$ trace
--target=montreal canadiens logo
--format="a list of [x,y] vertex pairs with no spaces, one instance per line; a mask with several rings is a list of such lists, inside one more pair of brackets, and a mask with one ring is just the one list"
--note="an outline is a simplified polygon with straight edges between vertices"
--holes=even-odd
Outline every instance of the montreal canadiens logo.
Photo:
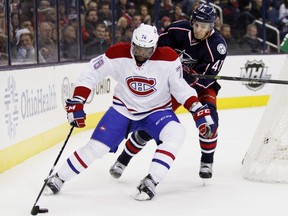
[[156,80],[154,79],[148,79],[144,77],[138,77],[132,76],[134,77],[128,77],[126,80],[128,87],[132,93],[138,96],[144,96],[144,97],[152,94],[156,91],[157,91],[155,87],[156,83]]

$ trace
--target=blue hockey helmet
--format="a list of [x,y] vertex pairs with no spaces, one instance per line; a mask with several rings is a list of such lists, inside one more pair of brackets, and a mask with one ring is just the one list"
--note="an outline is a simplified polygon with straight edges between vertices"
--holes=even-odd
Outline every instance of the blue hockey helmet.
[[217,17],[217,15],[214,8],[210,4],[204,3],[206,4],[202,4],[198,7],[195,10],[191,16],[190,20],[192,25],[193,20],[194,21],[197,21],[207,23],[211,23],[211,24],[215,22]]

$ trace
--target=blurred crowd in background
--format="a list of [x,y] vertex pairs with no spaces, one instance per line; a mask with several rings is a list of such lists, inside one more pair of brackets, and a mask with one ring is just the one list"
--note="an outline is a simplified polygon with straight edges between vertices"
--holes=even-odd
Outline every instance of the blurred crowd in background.
[[[116,0],[110,1],[102,0],[0,0],[0,60],[1,66],[7,66],[23,64],[57,63],[57,62],[89,60],[104,52],[112,44],[120,42],[130,42],[133,30],[141,23],[156,25],[160,33],[172,22],[180,20],[189,20],[192,13],[204,1],[194,0]],[[220,32],[227,42],[228,48],[228,55],[267,53],[279,53],[278,47],[281,40],[288,31],[288,0],[216,0],[209,2],[215,6],[216,11],[219,16],[215,24],[215,30]]]

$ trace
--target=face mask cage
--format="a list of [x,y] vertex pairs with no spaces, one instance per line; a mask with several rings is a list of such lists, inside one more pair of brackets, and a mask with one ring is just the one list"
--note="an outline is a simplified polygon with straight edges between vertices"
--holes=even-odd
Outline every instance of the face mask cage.
[[148,48],[139,46],[134,43],[132,43],[132,51],[134,55],[134,56],[139,57],[148,58],[146,59],[150,58],[153,53],[154,49],[154,47],[150,47]]

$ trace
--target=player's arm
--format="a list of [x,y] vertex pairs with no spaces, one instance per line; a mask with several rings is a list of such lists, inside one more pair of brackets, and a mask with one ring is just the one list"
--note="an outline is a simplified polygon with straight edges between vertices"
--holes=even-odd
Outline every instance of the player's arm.
[[202,105],[197,96],[197,92],[187,84],[185,80],[182,77],[182,67],[179,58],[174,62],[176,63],[175,67],[171,69],[169,80],[170,87],[171,93],[176,99],[179,102],[192,114],[197,127],[199,131],[200,135],[206,138],[210,138],[214,136],[217,128],[211,116],[210,110],[207,105]]
[[170,26],[167,27],[164,32],[159,35],[158,43],[157,44],[159,47],[168,46],[172,48],[174,47],[174,44],[175,38],[173,29],[170,29],[171,24]]
[[213,75],[217,75],[221,70],[225,60],[227,54],[226,51],[226,44],[224,43],[217,44],[219,45],[215,44],[214,46],[210,46],[209,49],[205,50],[205,49],[200,50],[200,54],[202,61],[200,61],[194,66],[192,70],[194,72],[186,73],[184,77],[188,84],[194,87],[196,86],[202,88],[206,88],[214,84],[217,81],[214,79],[196,79],[191,74],[195,73],[200,74]]
[[207,49],[203,49],[198,52],[200,52],[200,56],[202,60],[196,64],[195,68],[193,68],[199,75],[199,73],[203,74],[203,73],[211,75],[217,75],[221,70],[227,55],[227,47],[225,41],[219,38],[217,39],[208,41]]
[[113,71],[108,67],[110,67],[107,61],[105,61],[106,55],[103,55],[91,60],[89,64],[85,67],[77,81],[76,86],[73,93],[73,97],[66,100],[66,104],[65,109],[66,109],[68,122],[73,126],[81,128],[86,126],[85,125],[86,114],[84,111],[84,105],[92,90],[98,82],[105,78],[108,74],[109,75],[107,71]]

